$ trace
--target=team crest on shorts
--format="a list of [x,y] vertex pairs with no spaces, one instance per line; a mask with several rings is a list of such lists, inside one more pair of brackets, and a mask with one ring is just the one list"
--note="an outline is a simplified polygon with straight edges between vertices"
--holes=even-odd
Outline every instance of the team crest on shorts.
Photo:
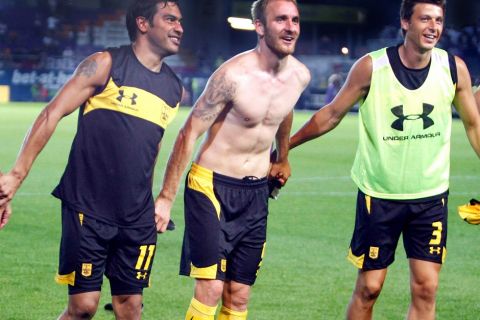
[[82,266],[82,276],[87,277],[91,276],[92,272],[92,264],[90,263],[83,263]]
[[369,257],[372,259],[377,259],[378,257],[379,251],[379,247],[370,247],[369,253]]

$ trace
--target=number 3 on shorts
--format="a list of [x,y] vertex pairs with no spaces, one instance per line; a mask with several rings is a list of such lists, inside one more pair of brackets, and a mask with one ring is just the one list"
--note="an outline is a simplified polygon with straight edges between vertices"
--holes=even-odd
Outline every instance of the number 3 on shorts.
[[[148,270],[155,250],[155,245],[143,245],[138,249],[140,249],[140,253],[135,267],[136,270]],[[148,248],[148,256],[146,260],[145,262],[145,258],[147,251]],[[143,269],[142,267],[143,264]]]
[[442,221],[432,222],[432,226],[434,229],[432,233],[432,238],[429,243],[431,245],[438,245],[441,243],[442,233]]

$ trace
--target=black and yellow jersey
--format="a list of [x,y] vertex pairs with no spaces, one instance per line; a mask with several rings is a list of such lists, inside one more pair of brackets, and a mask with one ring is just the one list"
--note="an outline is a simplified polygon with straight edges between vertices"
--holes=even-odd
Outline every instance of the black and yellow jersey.
[[112,56],[112,65],[109,78],[106,84],[100,89],[80,107],[77,132],[72,145],[67,166],[59,184],[52,194],[77,210],[105,222],[125,227],[132,226],[150,225],[154,222],[152,188],[153,171],[160,141],[168,124],[172,121],[177,113],[182,93],[182,83],[167,64],[163,63],[160,72],[156,73],[146,68],[139,62],[130,45],[107,50]]

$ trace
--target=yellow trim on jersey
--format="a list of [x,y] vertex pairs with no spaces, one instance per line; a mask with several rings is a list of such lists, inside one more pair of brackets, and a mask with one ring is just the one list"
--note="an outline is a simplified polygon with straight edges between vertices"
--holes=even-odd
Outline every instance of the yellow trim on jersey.
[[351,249],[350,247],[347,259],[356,267],[359,269],[362,269],[364,262],[365,254],[362,255],[358,257],[353,254]]
[[169,106],[164,100],[149,92],[139,88],[123,86],[118,87],[111,77],[105,89],[105,90],[87,100],[84,111],[84,115],[96,110],[110,110],[130,115],[154,123],[163,128],[166,129],[168,125],[173,120],[177,113],[179,108],[179,103],[175,106]]
[[59,284],[67,284],[73,286],[75,285],[75,271],[72,272],[72,273],[64,275],[57,274],[55,277],[55,282]]
[[200,166],[193,162],[190,171],[188,175],[188,187],[193,190],[197,191],[204,194],[211,202],[215,208],[218,218],[220,219],[221,206],[219,202],[216,198],[213,188],[213,171]]
[[190,277],[204,279],[212,279],[212,280],[216,279],[217,271],[218,267],[217,263],[211,266],[202,268],[197,267],[192,264],[191,265]]
[[442,254],[442,264],[445,263],[446,258],[447,254],[447,250],[446,247],[443,247]]

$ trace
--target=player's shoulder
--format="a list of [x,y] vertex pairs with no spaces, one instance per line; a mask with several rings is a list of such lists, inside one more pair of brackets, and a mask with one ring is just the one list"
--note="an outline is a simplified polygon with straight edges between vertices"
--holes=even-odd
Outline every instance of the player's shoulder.
[[289,56],[288,58],[288,62],[290,67],[295,73],[297,75],[301,82],[305,84],[305,85],[309,83],[311,79],[311,75],[310,71],[306,65],[297,58],[293,56]]
[[220,77],[225,80],[229,80],[240,79],[244,75],[248,74],[248,72],[254,68],[254,63],[250,51],[246,51],[236,55],[224,62],[213,72],[212,77],[216,78]]
[[111,68],[112,64],[112,57],[109,51],[102,51],[100,52],[96,52],[87,56],[84,60],[79,63],[78,69],[83,69],[88,68],[98,70],[98,71],[109,72]]
[[467,66],[463,59],[460,57],[456,55],[452,55],[453,58],[457,67],[464,68],[465,68],[466,70]]
[[88,58],[85,58],[89,60],[96,61],[97,63],[106,64],[111,64],[112,62],[112,53],[107,50],[103,51],[96,52],[86,57]]
[[90,78],[95,82],[102,82],[110,73],[112,65],[112,58],[109,52],[105,51],[100,52],[96,52],[88,56],[80,62],[75,71],[75,75],[79,76],[80,75]]
[[355,61],[351,69],[351,72],[362,74],[367,76],[370,77],[372,73],[373,69],[373,59],[370,53],[366,54]]

